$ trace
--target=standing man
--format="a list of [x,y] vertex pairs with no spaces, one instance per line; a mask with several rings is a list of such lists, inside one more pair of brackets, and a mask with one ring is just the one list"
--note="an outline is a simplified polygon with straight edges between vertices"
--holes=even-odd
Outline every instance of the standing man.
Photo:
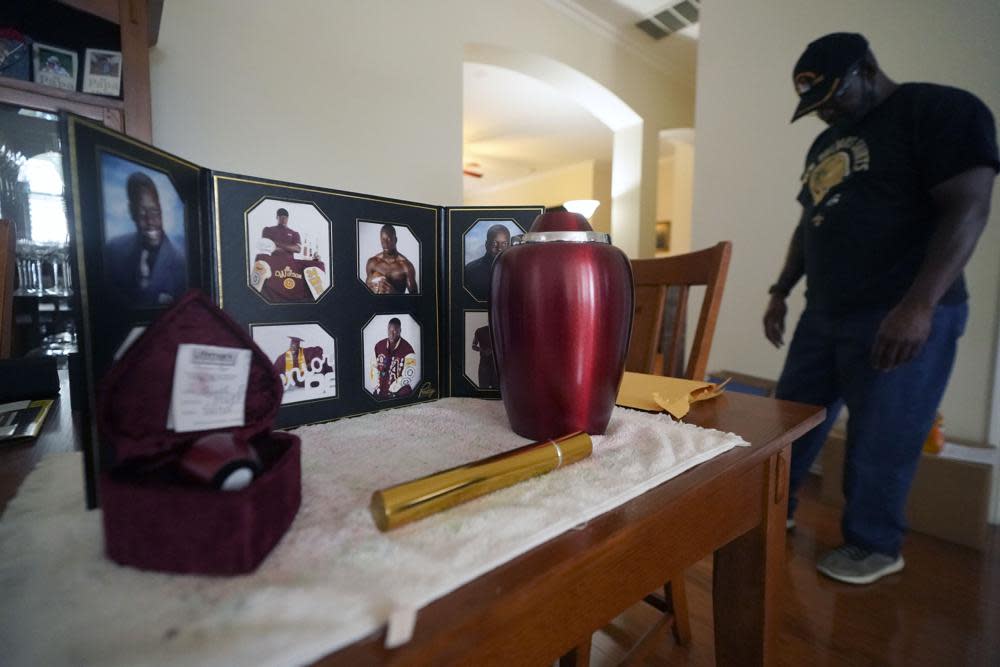
[[106,244],[104,250],[104,265],[105,282],[117,305],[126,308],[153,308],[171,304],[183,293],[187,284],[186,262],[183,250],[175,247],[165,233],[159,195],[155,184],[147,174],[138,171],[132,173],[125,182],[129,213],[135,226],[135,231],[112,238]]
[[276,224],[263,229],[262,234],[263,238],[271,240],[275,246],[275,250],[271,253],[272,257],[286,259],[301,251],[301,241],[299,233],[289,227],[288,223],[289,213],[285,208],[279,208],[276,212]]
[[366,264],[366,284],[375,294],[401,294],[406,293],[417,294],[416,271],[413,264],[397,250],[397,235],[394,226],[390,224],[384,224],[380,231],[380,243],[383,251],[369,258]]
[[765,335],[776,347],[783,344],[786,296],[802,276],[807,276],[806,308],[796,329],[776,392],[776,397],[827,406],[826,422],[793,443],[788,527],[794,526],[795,496],[843,404],[849,411],[844,477],[845,506],[841,525],[845,544],[819,559],[817,569],[834,580],[865,585],[904,568],[900,552],[905,529],[904,507],[922,447],[944,391],[967,316],[967,296],[962,272],[988,219],[993,180],[999,167],[993,115],[973,94],[954,88],[924,83],[894,83],[880,69],[863,35],[835,32],[811,43],[794,66],[794,84],[800,99],[792,120],[814,111],[828,126],[809,149],[798,198],[803,210],[764,316]]
[[465,264],[465,285],[475,298],[481,301],[487,301],[489,297],[491,276],[494,262],[501,251],[507,248],[510,243],[510,232],[503,224],[491,225],[487,231],[485,246],[485,254],[477,259]]
[[478,369],[478,388],[483,389],[498,389],[498,376],[489,326],[484,326],[476,329],[474,333],[471,348],[479,353],[480,357]]
[[394,316],[387,324],[387,338],[381,340],[374,346],[375,362],[372,370],[378,385],[373,392],[376,398],[384,399],[405,397],[411,394],[417,378],[417,360],[415,352],[410,343],[401,337],[401,321]]

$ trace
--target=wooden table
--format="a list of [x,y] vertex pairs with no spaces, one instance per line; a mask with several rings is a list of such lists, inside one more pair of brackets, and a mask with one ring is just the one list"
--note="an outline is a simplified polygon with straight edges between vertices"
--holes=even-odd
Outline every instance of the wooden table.
[[588,523],[585,527],[562,535],[470,583],[420,611],[412,640],[397,650],[384,649],[384,630],[320,660],[319,665],[417,664],[422,665],[547,665],[588,640],[592,633],[678,572],[715,552],[713,589],[716,661],[718,665],[773,665],[776,580],[783,566],[790,442],[820,423],[826,414],[822,408],[729,392],[716,399],[695,404],[684,421],[741,435],[753,446],[733,450],[696,467]]
[[70,410],[70,391],[68,373],[65,369],[59,369],[60,395],[50,409],[39,438],[35,440],[18,440],[7,443],[0,443],[0,516],[17,490],[23,480],[42,459],[52,454],[71,451],[80,448],[77,436],[79,429],[75,428],[74,421],[80,418]]
[[[715,552],[713,585],[716,659],[718,665],[756,665],[773,663],[775,585],[784,563],[785,520],[790,442],[821,422],[825,412],[820,408],[730,392],[716,399],[695,404],[685,422],[739,434],[753,446],[737,448],[696,467],[588,523],[584,528],[566,533],[466,585],[420,611],[412,640],[398,649],[385,650],[383,630],[321,660],[320,665],[416,664],[439,665],[547,665],[587,641],[592,633],[678,572]],[[20,444],[0,450],[0,503],[6,503],[35,462],[45,453],[70,450],[74,447],[72,415],[66,407],[68,396],[64,391],[59,411],[51,415],[41,438],[34,444]]]

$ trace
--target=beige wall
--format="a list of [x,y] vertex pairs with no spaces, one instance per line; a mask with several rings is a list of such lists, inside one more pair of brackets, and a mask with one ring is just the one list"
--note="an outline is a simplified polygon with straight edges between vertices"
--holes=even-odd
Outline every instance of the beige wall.
[[[816,0],[773,0],[764,4],[732,1],[704,3],[698,65],[696,127],[698,137],[694,205],[694,245],[699,248],[727,238],[734,242],[734,252],[710,364],[713,369],[727,368],[772,377],[779,373],[785,353],[768,346],[759,328],[768,286],[777,276],[799,209],[794,199],[806,149],[823,125],[812,117],[789,125],[795,101],[790,75],[792,65],[807,43],[818,36],[836,30],[859,31],[867,35],[883,69],[898,81],[928,81],[960,86],[977,94],[998,114],[1000,107],[1000,3],[990,0],[944,3],[937,0],[845,0],[833,3]],[[995,188],[992,218],[966,273],[971,293],[971,316],[943,407],[947,434],[979,440],[986,438],[995,363],[1000,273],[1000,196]],[[795,323],[803,305],[801,285],[790,300],[790,322]]]
[[[465,205],[533,205],[556,206],[573,199],[597,199],[601,204],[590,221],[595,231],[610,232],[609,200],[607,196],[610,191],[610,169],[593,160],[578,163],[524,177],[481,193],[465,195]],[[602,200],[601,193],[606,196]]]
[[[464,44],[494,44],[539,55],[567,64],[615,93],[645,121],[651,132],[693,123],[693,90],[603,35],[583,27],[558,8],[559,3],[540,0],[437,0],[428,3],[403,0],[358,0],[277,2],[268,0],[175,0],[165,3],[158,45],[150,51],[155,144],[214,169],[450,205],[461,204],[462,61]],[[643,195],[655,204],[655,180],[648,181]]]
[[657,221],[671,221],[671,226],[669,255],[680,254],[691,251],[694,164],[694,148],[692,144],[684,142],[674,142],[672,154],[660,159],[659,164],[657,203]]
[[670,219],[673,212],[674,161],[673,155],[663,157],[659,159],[658,178],[657,201],[657,212],[656,217],[658,221]]

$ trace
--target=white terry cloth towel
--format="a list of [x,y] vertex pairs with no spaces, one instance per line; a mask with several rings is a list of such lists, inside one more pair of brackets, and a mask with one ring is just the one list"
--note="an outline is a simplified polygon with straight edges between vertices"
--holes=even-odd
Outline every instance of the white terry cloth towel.
[[452,398],[298,429],[302,439],[303,505],[288,532],[254,574],[237,577],[170,575],[119,566],[104,557],[100,513],[84,509],[79,453],[61,454],[46,459],[28,477],[0,520],[0,650],[4,665],[177,665],[226,666],[241,664],[285,666],[307,663],[376,631],[390,619],[408,616],[403,611],[422,607],[497,566],[691,468],[745,442],[738,436],[675,422],[667,416],[615,408],[606,436],[595,436],[592,457],[386,533],[378,531],[367,509],[372,491],[521,446],[527,441],[511,433],[501,402]]

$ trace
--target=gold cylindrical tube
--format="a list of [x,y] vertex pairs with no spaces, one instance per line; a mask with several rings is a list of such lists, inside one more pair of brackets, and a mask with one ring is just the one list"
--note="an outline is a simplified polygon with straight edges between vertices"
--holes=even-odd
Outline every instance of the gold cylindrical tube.
[[589,456],[592,452],[592,443],[588,433],[578,432],[560,438],[529,444],[516,449],[374,492],[370,504],[371,513],[379,530],[386,531],[535,476],[541,475]]

